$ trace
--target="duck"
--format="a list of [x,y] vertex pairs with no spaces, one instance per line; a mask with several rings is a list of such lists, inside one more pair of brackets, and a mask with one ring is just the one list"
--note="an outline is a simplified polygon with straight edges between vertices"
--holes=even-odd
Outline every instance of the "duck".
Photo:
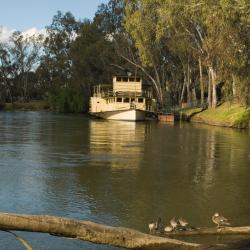
[[174,216],[170,221],[170,224],[173,229],[173,230],[178,226],[178,222],[176,220]]
[[161,223],[161,218],[159,217],[156,222],[153,222],[149,223],[148,228],[149,226],[149,232],[151,233],[155,232],[160,229]]
[[173,231],[173,227],[171,226],[167,226],[164,228],[164,232],[169,233],[167,232],[172,232]]
[[212,216],[212,220],[216,225],[217,223],[217,227],[230,225],[230,224],[227,218],[224,217],[217,212]]
[[183,226],[183,228],[187,227],[188,223],[189,224],[186,219],[185,219],[181,217],[181,218],[178,219],[178,221],[182,228]]

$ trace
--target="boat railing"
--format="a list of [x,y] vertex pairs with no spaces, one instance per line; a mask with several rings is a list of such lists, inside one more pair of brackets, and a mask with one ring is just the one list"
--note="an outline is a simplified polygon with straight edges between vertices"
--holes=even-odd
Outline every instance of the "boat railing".
[[117,91],[115,92],[111,90],[105,90],[107,91],[102,91],[94,93],[94,97],[108,98],[109,97],[145,97],[152,98],[152,92],[146,90],[144,91],[135,92],[129,91]]

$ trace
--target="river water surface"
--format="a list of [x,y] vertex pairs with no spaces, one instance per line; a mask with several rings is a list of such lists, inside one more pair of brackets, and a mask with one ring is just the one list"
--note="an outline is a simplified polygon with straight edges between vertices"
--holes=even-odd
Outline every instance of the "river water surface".
[[[1,112],[0,117],[0,211],[22,213],[55,215],[93,221],[110,225],[130,227],[148,233],[147,223],[160,216],[166,224],[172,217],[184,217],[194,226],[212,226],[211,215],[217,211],[230,218],[233,225],[250,225],[250,130],[238,130],[200,125],[178,123],[171,125],[154,122],[130,122],[95,120],[83,115],[57,115],[45,112]],[[19,234],[27,239],[35,249],[115,249],[74,240],[70,240],[43,234],[21,232]],[[24,249],[11,235],[0,232],[0,249]],[[198,242],[202,241],[215,243],[224,239],[207,237],[201,239],[193,237],[185,240]]]

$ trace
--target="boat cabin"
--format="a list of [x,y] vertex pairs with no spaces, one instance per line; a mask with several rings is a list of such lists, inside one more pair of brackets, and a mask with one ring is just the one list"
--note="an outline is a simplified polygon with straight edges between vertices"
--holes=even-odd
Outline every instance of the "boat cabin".
[[132,109],[138,109],[153,112],[155,108],[156,104],[152,96],[152,90],[149,88],[143,88],[142,83],[142,79],[139,77],[117,76],[114,76],[112,85],[99,85],[94,87],[94,91],[93,96],[90,101],[90,112],[93,113],[111,111],[125,110]]

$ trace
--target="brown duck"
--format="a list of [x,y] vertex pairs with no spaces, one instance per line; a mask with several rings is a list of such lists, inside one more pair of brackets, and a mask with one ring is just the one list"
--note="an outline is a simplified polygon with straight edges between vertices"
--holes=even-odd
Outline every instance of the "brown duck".
[[221,215],[218,214],[220,213],[216,213],[212,216],[212,220],[216,225],[217,223],[217,227],[225,226],[229,226],[230,224],[227,218],[226,218]]

